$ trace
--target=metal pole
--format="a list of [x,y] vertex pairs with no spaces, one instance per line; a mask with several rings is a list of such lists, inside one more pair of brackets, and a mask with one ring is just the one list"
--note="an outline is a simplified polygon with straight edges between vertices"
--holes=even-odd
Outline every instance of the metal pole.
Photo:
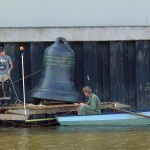
[[22,51],[21,55],[22,59],[22,71],[23,85],[23,96],[24,104],[25,116],[26,114],[26,107],[25,103],[26,105],[25,98],[25,88],[24,75],[24,53]]

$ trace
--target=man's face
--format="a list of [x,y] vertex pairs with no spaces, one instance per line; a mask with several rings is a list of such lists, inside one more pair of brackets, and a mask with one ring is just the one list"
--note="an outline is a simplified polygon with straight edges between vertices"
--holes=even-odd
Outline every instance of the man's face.
[[89,95],[89,94],[85,92],[84,93],[84,94],[87,98]]
[[0,51],[0,55],[3,56],[5,55],[5,51],[2,51],[1,53]]

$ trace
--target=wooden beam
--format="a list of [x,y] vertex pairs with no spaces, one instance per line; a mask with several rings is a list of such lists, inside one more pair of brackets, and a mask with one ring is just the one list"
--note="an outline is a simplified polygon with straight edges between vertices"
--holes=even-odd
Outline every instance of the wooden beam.
[[[61,112],[68,112],[77,111],[78,106],[76,106],[73,104],[61,104],[59,105],[33,105],[27,106],[26,113],[27,115],[36,114],[53,114]],[[106,109],[110,107],[113,108],[113,107],[118,108],[120,108],[131,107],[128,105],[121,104],[117,102],[104,102],[102,103],[101,104],[101,109]],[[9,109],[8,108],[7,113],[15,114],[19,114],[24,115],[25,113],[24,109],[22,108],[23,109],[19,108],[21,109]]]
[[23,121],[28,119],[30,117],[23,115],[9,114],[0,114],[0,120],[19,120],[17,121],[21,120],[19,121],[23,120]]
[[[68,107],[67,106],[65,107],[59,107],[47,108],[39,109],[41,108],[31,109],[26,109],[26,115],[37,114],[54,114],[60,112],[64,112],[77,111],[77,107],[74,106],[70,107],[72,106]],[[12,114],[19,114],[24,115],[25,114],[24,109],[11,109],[7,110],[7,113]]]

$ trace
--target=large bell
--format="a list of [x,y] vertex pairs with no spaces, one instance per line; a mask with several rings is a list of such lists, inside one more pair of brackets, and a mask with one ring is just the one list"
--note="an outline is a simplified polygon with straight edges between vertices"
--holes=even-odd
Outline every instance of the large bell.
[[57,38],[54,44],[47,48],[46,49],[44,55],[43,61],[44,69],[42,73],[42,76],[37,85],[31,92],[32,93],[28,96],[35,99],[41,99],[53,101],[75,102],[77,102],[81,101],[81,98],[77,92],[74,86],[74,81],[73,83],[74,77],[75,55],[73,51],[67,44],[67,42],[65,38],[61,37]]

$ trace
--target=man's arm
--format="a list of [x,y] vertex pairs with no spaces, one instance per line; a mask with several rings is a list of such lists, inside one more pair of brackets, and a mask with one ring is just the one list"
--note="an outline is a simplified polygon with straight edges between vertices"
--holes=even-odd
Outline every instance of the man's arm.
[[9,62],[9,69],[8,73],[10,76],[10,73],[13,68],[13,64],[11,60]]
[[95,110],[97,105],[96,106],[97,102],[97,98],[94,96],[92,96],[91,100],[91,104],[90,105],[86,105],[86,109],[87,108],[91,110]]

